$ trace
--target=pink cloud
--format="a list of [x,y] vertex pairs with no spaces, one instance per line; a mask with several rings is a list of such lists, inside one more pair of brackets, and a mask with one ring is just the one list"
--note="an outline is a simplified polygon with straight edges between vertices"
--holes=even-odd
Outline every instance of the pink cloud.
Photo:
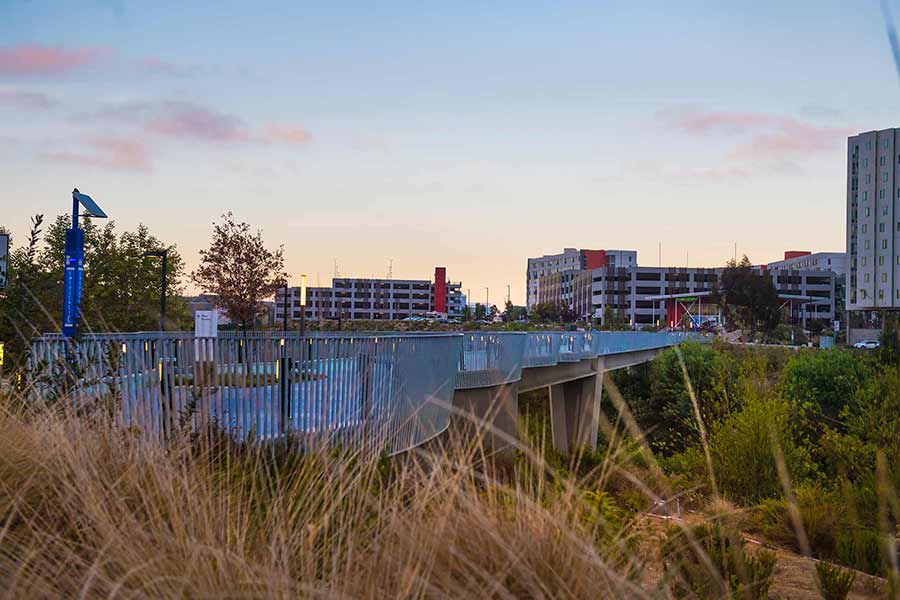
[[97,63],[104,55],[106,51],[96,48],[70,48],[33,45],[21,45],[4,48],[0,48],[0,75],[15,75],[19,76],[40,75],[44,76],[64,74],[85,66]]
[[820,126],[798,120],[792,117],[762,113],[746,112],[708,111],[694,108],[675,108],[661,111],[656,115],[672,127],[693,135],[724,134],[740,136],[741,140],[730,154],[731,158],[781,158],[812,153],[825,150],[844,140],[852,131],[845,128]]
[[154,111],[147,124],[148,130],[164,136],[180,138],[188,138],[211,142],[225,142],[248,141],[251,137],[242,121],[236,117],[222,113],[197,105],[185,102],[175,101],[170,101],[164,103]]
[[112,136],[98,136],[80,144],[78,150],[65,150],[45,153],[43,157],[57,162],[122,170],[146,171],[152,169],[152,163],[149,148],[140,141]]
[[302,144],[310,141],[312,137],[310,133],[304,128],[297,126],[290,126],[284,125],[270,124],[263,128],[263,138],[269,141],[283,142],[291,144]]
[[0,90],[0,105],[13,106],[11,107],[39,110],[48,110],[54,106],[56,102],[43,93],[22,91],[6,91]]

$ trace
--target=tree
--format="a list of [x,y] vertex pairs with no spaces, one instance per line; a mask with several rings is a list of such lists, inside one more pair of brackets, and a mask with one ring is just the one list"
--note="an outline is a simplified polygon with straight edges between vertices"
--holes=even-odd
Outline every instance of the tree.
[[754,270],[748,258],[744,255],[739,264],[732,260],[728,262],[721,276],[721,294],[725,310],[731,312],[735,319],[754,333],[759,327],[766,331],[774,329],[780,321],[781,313],[776,290],[770,276]]
[[630,329],[623,316],[617,311],[613,311],[608,303],[604,307],[600,330],[623,330]]
[[514,322],[527,317],[527,310],[523,307],[514,306],[511,301],[507,300],[505,304],[504,311],[502,317],[505,322]]
[[[82,331],[129,331],[157,329],[159,321],[160,263],[143,257],[146,251],[164,249],[168,250],[167,317],[174,325],[181,325],[188,320],[187,306],[180,298],[180,281],[184,269],[183,262],[175,246],[167,246],[149,232],[146,226],[140,225],[136,231],[116,234],[114,221],[100,228],[88,218],[82,224],[85,234],[85,266],[82,303]],[[17,361],[32,336],[58,330],[63,301],[64,256],[65,233],[71,224],[68,216],[58,216],[42,237],[43,215],[36,215],[32,220],[32,227],[27,243],[11,251],[9,288],[0,298],[0,336],[8,343],[12,361]]]
[[486,315],[486,306],[480,303],[476,303],[474,313],[474,319],[478,321],[485,319]]
[[283,246],[274,251],[266,248],[263,242],[261,231],[257,230],[255,234],[251,233],[250,227],[246,222],[236,223],[231,212],[222,215],[223,222],[214,226],[213,236],[209,249],[200,251],[201,263],[197,270],[192,273],[191,278],[204,292],[217,295],[217,305],[222,308],[231,320],[238,323],[245,329],[254,322],[260,310],[262,300],[273,295],[288,277],[283,271]]
[[[166,245],[153,235],[145,225],[140,224],[134,232],[125,231],[117,235],[113,221],[100,228],[88,218],[82,224],[85,232],[85,262],[84,295],[82,301],[82,324],[85,331],[122,331],[155,330],[159,327],[159,305],[161,277],[161,265],[159,261],[144,256],[148,251],[167,250],[167,327],[176,327],[186,324],[188,317],[187,306],[181,298],[181,281],[184,271],[184,263],[175,245]],[[41,257],[41,265],[44,272],[63,289],[65,231],[71,226],[68,216],[59,216],[48,229],[45,251]],[[51,299],[54,314],[62,310],[62,296],[61,291]]]

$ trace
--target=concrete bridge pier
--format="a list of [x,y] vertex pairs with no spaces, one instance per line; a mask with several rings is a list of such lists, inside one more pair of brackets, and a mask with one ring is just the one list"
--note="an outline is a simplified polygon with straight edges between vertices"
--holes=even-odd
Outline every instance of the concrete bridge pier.
[[585,447],[596,450],[600,412],[603,371],[598,369],[595,373],[582,378],[555,384],[549,386],[549,396],[553,447],[567,453],[572,447]]
[[495,454],[512,454],[515,450],[515,443],[518,439],[518,424],[519,416],[518,403],[519,381],[491,386],[456,390],[453,399],[454,414],[452,417],[453,429],[459,433],[479,436],[485,447]]

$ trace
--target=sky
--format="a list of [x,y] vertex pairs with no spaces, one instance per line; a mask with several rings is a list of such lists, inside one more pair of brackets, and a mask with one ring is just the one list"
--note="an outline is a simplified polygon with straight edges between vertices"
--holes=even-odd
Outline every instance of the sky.
[[74,187],[92,195],[123,231],[144,223],[162,240],[175,244],[193,269],[217,219],[226,211],[262,230],[267,245],[284,247],[287,269],[296,285],[302,272],[312,285],[329,285],[336,263],[341,276],[384,277],[428,279],[438,264],[477,301],[501,304],[509,286],[513,303],[524,304],[526,258],[573,248],[637,249],[639,264],[663,265],[719,266],[737,251],[758,264],[779,259],[785,250],[838,251],[845,248],[846,136],[900,125],[900,88],[877,0],[528,2],[521,1],[269,3],[78,2],[0,0],[0,224],[12,230],[15,242],[25,239],[31,214],[64,214]]

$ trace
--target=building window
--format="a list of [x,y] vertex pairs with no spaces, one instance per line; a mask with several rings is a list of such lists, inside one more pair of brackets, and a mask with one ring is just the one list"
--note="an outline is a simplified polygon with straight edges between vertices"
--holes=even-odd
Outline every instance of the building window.
[[884,193],[884,189],[880,189],[882,190],[879,190],[879,199],[883,199],[885,194]]
[[866,149],[867,151],[871,150],[871,141],[867,141],[866,145]]
[[864,282],[868,283],[870,280],[870,275],[869,273],[865,273],[864,276]]
[[867,233],[867,224],[863,224],[862,227],[862,232],[863,234]]
[[888,206],[885,205],[883,208],[883,215],[888,215]]
[[879,256],[878,259],[878,264],[879,266],[883,266],[884,262],[884,256]]
[[865,267],[867,263],[867,256],[866,258],[865,256],[861,258],[861,266]]
[[887,249],[887,239],[883,239],[882,242],[882,249]]
[[871,176],[870,174],[866,174],[865,182],[866,184],[870,184],[871,182]]
[[870,240],[866,239],[868,240],[865,240],[865,248],[867,251],[870,247]]
[[883,182],[887,182],[888,180],[888,174],[886,171],[882,176],[882,180]]
[[865,210],[865,215],[866,217],[870,216],[870,209],[867,207]]
[[886,273],[882,273],[881,278],[882,283],[886,283],[887,281],[887,275]]
[[867,193],[868,192],[864,191],[862,201],[865,202],[867,201]]
[[883,147],[884,149],[888,149],[889,147],[889,140],[887,139],[886,138],[883,142]]
[[882,166],[886,165],[885,164],[885,158],[883,155],[881,158],[880,156],[879,163]]
[[878,293],[879,299],[883,299],[884,297],[884,290],[880,289],[879,288]]
[[868,160],[869,159],[865,158],[863,160],[863,168],[868,168]]
[[879,231],[880,233],[884,233],[885,228],[884,227],[884,223],[880,223],[879,226]]

